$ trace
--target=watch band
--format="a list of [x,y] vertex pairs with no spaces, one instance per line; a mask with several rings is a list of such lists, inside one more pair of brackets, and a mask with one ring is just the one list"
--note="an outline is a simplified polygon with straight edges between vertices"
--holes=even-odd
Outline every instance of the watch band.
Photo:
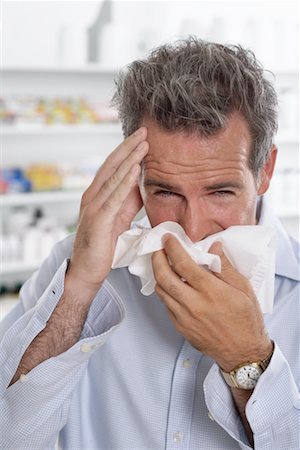
[[226,372],[224,371],[220,368],[221,373],[226,383],[231,387],[237,388],[241,389],[241,388],[237,382],[235,376],[237,371],[241,368],[245,366],[250,366],[255,367],[259,372],[260,370],[261,374],[265,371],[268,366],[273,355],[274,349],[274,344],[271,353],[264,359],[260,361],[252,362],[246,362],[241,364],[237,366],[230,372]]

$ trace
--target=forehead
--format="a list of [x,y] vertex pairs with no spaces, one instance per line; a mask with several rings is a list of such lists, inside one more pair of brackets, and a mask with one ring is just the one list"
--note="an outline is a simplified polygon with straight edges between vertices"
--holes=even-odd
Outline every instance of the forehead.
[[175,132],[162,129],[153,121],[149,119],[144,119],[143,124],[148,128],[148,134],[147,139],[149,143],[149,151],[144,162],[144,170],[157,170],[162,171],[167,170],[168,173],[185,172],[194,172],[198,170],[206,170],[230,167],[248,166],[249,156],[251,145],[251,136],[246,122],[240,115],[236,114],[229,119],[226,127],[215,134],[207,137],[196,134],[189,134],[185,132]]

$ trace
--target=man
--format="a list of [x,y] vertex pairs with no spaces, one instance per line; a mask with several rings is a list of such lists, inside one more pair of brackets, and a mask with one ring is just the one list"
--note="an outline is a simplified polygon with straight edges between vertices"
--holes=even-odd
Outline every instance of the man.
[[[114,101],[118,108],[126,138],[108,158],[83,196],[77,233],[57,245],[36,274],[21,289],[22,302],[5,320],[1,352],[1,440],[3,448],[53,448],[59,433],[61,448],[72,449],[241,449],[299,449],[299,323],[299,276],[296,243],[290,239],[264,203],[258,200],[268,189],[274,168],[277,150],[273,143],[276,126],[276,94],[253,55],[239,47],[228,47],[191,38],[175,44],[159,47],[144,61],[133,62],[119,78]],[[155,253],[152,260],[157,292],[147,299],[140,294],[140,282],[125,269],[110,270],[118,236],[128,228],[143,204],[152,227],[169,220],[179,223],[193,243],[233,225],[254,225],[258,223],[275,227],[278,240],[275,293],[273,314],[263,316],[250,282],[230,264],[218,242],[209,249],[221,257],[222,269],[218,275],[197,265],[174,237],[165,236],[164,249]],[[233,382],[240,367],[247,373],[245,385]],[[251,372],[258,365],[262,371],[252,381]]]

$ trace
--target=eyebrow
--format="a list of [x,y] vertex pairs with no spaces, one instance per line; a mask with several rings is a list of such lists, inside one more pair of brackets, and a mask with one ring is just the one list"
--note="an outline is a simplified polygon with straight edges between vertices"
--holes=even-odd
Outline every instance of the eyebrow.
[[[172,185],[168,183],[158,180],[152,179],[148,179],[144,181],[144,186],[152,186],[159,187],[159,188],[171,191],[180,192],[182,191],[180,187],[175,185]],[[208,192],[209,192],[222,189],[230,188],[234,188],[241,189],[242,187],[241,183],[234,181],[225,181],[227,182],[222,182],[216,183],[212,185],[206,186],[204,189]]]
[[235,188],[240,189],[242,188],[242,184],[238,182],[234,181],[227,181],[225,182],[221,182],[213,184],[214,185],[206,186],[204,189],[207,191],[212,191],[229,188]]
[[144,182],[144,186],[153,186],[161,188],[167,190],[172,191],[181,192],[181,188],[179,186],[173,185],[170,184],[159,180],[151,179],[146,179]]

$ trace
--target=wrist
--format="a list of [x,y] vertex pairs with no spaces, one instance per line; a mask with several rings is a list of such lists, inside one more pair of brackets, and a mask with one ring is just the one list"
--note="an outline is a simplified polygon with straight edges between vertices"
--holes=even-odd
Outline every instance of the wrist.
[[251,359],[251,358],[232,369],[227,371],[220,367],[220,371],[225,381],[231,388],[235,388],[249,390],[253,390],[255,387],[260,377],[267,368],[271,360],[273,354],[274,348],[273,342],[271,342],[271,351],[265,356],[261,359]]
[[268,339],[258,347],[250,352],[248,349],[244,354],[237,356],[237,355],[229,361],[230,360],[226,360],[217,362],[220,368],[225,372],[230,372],[237,367],[247,363],[248,362],[252,362],[265,360],[273,352],[274,346],[274,342]]
[[94,298],[104,282],[102,281],[95,283],[87,282],[83,274],[77,271],[72,265],[69,259],[67,269],[65,275],[64,287],[64,291],[73,294],[72,297],[76,296],[76,298],[80,298],[82,302],[91,302]]

